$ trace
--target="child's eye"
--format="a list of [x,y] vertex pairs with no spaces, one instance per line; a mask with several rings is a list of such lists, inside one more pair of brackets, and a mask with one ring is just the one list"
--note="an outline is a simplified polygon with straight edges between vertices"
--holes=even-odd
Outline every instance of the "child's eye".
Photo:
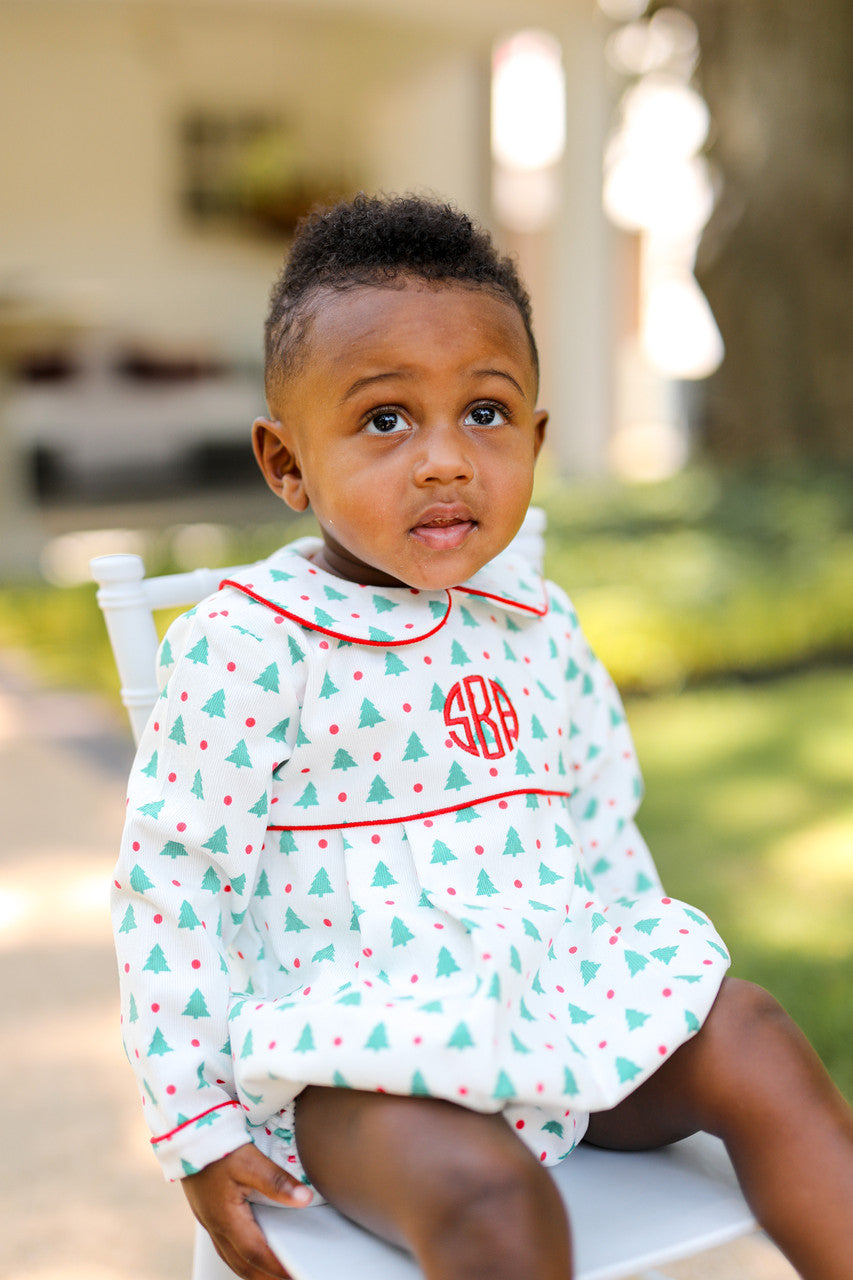
[[388,435],[396,432],[407,425],[404,418],[397,410],[383,409],[373,414],[366,423],[367,433]]
[[482,426],[505,425],[509,419],[496,406],[483,404],[472,407],[465,419],[465,424]]

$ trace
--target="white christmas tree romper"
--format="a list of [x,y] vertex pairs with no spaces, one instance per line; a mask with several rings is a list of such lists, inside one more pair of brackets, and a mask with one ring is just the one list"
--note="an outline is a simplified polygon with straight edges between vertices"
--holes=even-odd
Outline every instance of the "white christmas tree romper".
[[307,1083],[441,1097],[481,1111],[500,1111],[545,1164],[564,1158],[584,1133],[588,1111],[610,1108],[650,1075],[705,1019],[729,961],[720,939],[704,915],[665,895],[633,820],[642,787],[621,704],[607,674],[589,651],[567,597],[506,554],[459,588],[438,592],[364,587],[333,577],[310,562],[318,543],[304,540],[280,551],[173,624],[160,651],[164,689],[143,737],[130,783],[128,817],[114,893],[126,1049],[138,1076],[155,1148],[168,1177],[183,1177],[249,1140],[303,1178],[293,1140],[292,1102]]

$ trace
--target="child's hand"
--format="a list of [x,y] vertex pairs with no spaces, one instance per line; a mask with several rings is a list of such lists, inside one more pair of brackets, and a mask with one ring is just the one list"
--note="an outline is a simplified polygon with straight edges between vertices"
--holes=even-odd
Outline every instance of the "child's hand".
[[218,1253],[232,1270],[244,1280],[289,1280],[288,1274],[271,1250],[254,1217],[249,1202],[254,1192],[289,1207],[300,1207],[310,1202],[311,1192],[249,1143],[239,1148],[195,1174],[182,1180],[182,1186],[195,1216],[209,1234]]

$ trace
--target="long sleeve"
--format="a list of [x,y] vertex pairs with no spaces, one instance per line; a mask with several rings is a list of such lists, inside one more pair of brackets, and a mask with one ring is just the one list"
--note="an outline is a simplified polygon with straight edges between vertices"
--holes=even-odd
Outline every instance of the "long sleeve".
[[160,669],[166,683],[141,741],[129,783],[127,820],[112,892],[121,988],[123,1034],[127,1055],[137,1075],[154,1147],[168,1178],[186,1176],[249,1140],[243,1113],[234,1084],[227,1023],[231,986],[241,978],[241,961],[258,963],[264,948],[246,911],[256,886],[268,817],[273,770],[289,756],[298,728],[298,701],[281,655],[285,638],[270,611],[224,591],[174,623],[161,646]]
[[643,784],[631,735],[619,695],[610,677],[589,646],[569,602],[563,598],[571,623],[566,675],[569,697],[569,748],[573,791],[569,806],[581,835],[587,871],[597,892],[606,903],[662,887],[648,847],[633,820],[643,797]]

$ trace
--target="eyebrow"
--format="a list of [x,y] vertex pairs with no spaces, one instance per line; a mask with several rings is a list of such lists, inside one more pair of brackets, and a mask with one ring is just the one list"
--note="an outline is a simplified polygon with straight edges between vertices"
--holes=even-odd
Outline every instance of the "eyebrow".
[[508,381],[519,393],[524,399],[528,399],[523,388],[517,380],[510,374],[504,370],[490,368],[473,370],[473,375],[477,377],[486,377],[488,376],[500,378]]
[[398,369],[361,377],[355,380],[347,389],[342,396],[339,404],[342,405],[364,388],[374,384],[400,378],[404,379],[412,376],[411,372],[403,369]]
[[[366,375],[355,380],[344,393],[339,403],[342,405],[364,388],[375,384],[398,379],[407,379],[413,376],[412,371],[405,369],[396,369],[372,375]],[[506,380],[514,387],[523,398],[527,399],[526,393],[516,378],[504,370],[489,368],[472,370],[471,377],[494,377]]]

